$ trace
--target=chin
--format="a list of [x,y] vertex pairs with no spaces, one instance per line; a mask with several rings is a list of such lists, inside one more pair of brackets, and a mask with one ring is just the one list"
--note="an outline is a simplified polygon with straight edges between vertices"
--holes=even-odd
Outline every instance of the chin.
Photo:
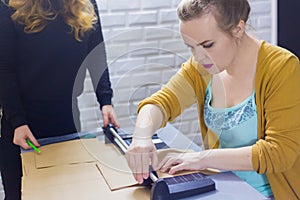
[[206,69],[209,74],[213,75],[218,74],[225,70],[224,68],[220,68],[214,65],[214,66],[209,69]]

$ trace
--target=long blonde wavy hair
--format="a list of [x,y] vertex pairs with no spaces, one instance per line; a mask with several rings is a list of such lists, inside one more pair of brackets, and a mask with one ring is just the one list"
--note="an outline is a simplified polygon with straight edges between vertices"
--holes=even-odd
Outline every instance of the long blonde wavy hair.
[[[96,12],[95,14],[94,6],[90,0],[13,0],[9,0],[9,6],[16,10],[12,16],[11,16],[13,20],[25,26],[23,31],[26,33],[36,33],[42,31],[46,26],[48,21],[54,20],[59,15],[63,17],[66,24],[70,26],[76,40],[81,41],[81,37],[83,37],[86,32],[94,28],[94,26],[97,22],[98,18]],[[61,6],[57,11],[52,5],[53,1]]]

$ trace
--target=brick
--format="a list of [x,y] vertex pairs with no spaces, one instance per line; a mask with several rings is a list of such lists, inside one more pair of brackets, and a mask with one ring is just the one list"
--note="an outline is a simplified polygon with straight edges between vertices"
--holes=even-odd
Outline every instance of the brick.
[[92,120],[87,121],[83,121],[81,124],[82,131],[89,131],[103,126],[103,122],[102,119],[98,119],[96,120],[90,121]]
[[118,102],[118,104],[121,103],[128,101],[128,95],[127,97],[128,92],[128,88],[121,88],[115,87],[114,89],[113,87],[114,93],[113,101],[116,102]]
[[144,49],[151,48],[158,50],[159,45],[158,41],[148,41],[146,42],[139,42],[131,43],[128,48],[129,51],[139,51]]
[[133,51],[128,55],[131,57],[142,57],[149,56],[158,55],[160,51],[160,49],[158,48],[144,48],[139,50]]
[[255,28],[253,29],[257,29],[258,25],[258,21],[257,17],[253,16],[251,16],[248,21],[248,22],[246,23],[250,25],[250,29]]
[[123,89],[126,88],[139,88],[148,86],[149,84],[158,83],[160,84],[160,72],[155,72],[139,73],[135,73],[131,72],[133,73],[128,73],[122,76],[117,77],[113,77],[111,78],[113,86],[113,88]]
[[115,93],[114,100],[115,101],[122,103],[125,103],[135,101],[139,101],[147,97],[147,93],[145,88],[141,87],[136,87],[138,88],[116,88],[114,89]]
[[271,2],[269,1],[258,1],[256,2],[249,2],[251,7],[251,15],[255,15],[263,13],[266,14],[270,14],[271,12]]
[[173,22],[176,23],[178,22],[178,19],[177,14],[175,9],[171,9],[173,10],[161,10],[160,13],[160,22],[163,23]]
[[262,16],[258,18],[258,24],[257,28],[270,28],[271,26],[271,22],[272,24],[271,20],[272,20],[270,16]]
[[114,11],[127,10],[140,10],[140,0],[129,0],[131,1],[123,0],[108,0],[108,7],[109,9]]
[[171,4],[172,6],[172,0],[142,0],[141,3],[142,10],[143,9],[156,9],[170,7]]
[[122,117],[118,118],[118,120],[122,128],[131,128],[135,126],[135,120],[132,120],[132,118],[126,117]]
[[98,7],[100,13],[106,12],[108,9],[108,5],[107,0],[96,0]]
[[162,81],[163,83],[167,83],[171,78],[173,76],[176,74],[177,70],[173,69],[174,70],[164,71],[162,74]]
[[[112,63],[109,66],[110,69],[112,73],[117,74],[121,74],[121,75],[128,72],[129,71],[135,70],[135,71],[140,69],[141,68],[143,68],[143,66],[145,62],[145,58],[141,57],[142,58],[136,58],[120,59],[116,60]],[[141,69],[142,70],[144,69]]]
[[175,61],[175,66],[179,68],[180,66],[181,68],[182,63],[186,62],[192,55],[193,54],[189,52],[185,52],[185,53],[176,54]]
[[156,82],[154,82],[150,84],[150,83],[146,86],[145,86],[146,88],[147,96],[150,96],[160,90],[163,85],[164,84],[160,81],[158,82],[154,83]]
[[142,57],[146,56],[159,54],[160,50],[158,41],[150,41],[148,42],[143,42],[135,43],[131,43],[128,48],[128,51],[131,57],[142,56]]
[[124,55],[124,54],[127,50],[126,44],[110,44],[112,45],[107,45],[106,47],[107,57],[109,60],[113,60],[118,59]]
[[[5,197],[3,189],[1,186],[0,193],[0,200],[4,200],[4,195]],[[2,181],[0,178],[0,184],[2,187]]]
[[175,58],[174,55],[157,55],[159,56],[148,57],[147,59],[147,63],[152,63],[160,65],[169,66],[174,66],[175,62]]
[[99,104],[98,104],[96,96],[94,92],[85,92],[79,97],[78,98],[78,103],[79,107],[99,107]]
[[129,108],[129,107],[128,103],[118,103],[118,105],[114,107],[114,109],[116,113],[117,116],[120,117],[127,117],[131,115]]
[[173,0],[173,7],[177,8],[180,3],[182,0]]
[[157,11],[146,11],[142,12],[133,12],[129,13],[128,21],[129,25],[137,25],[152,24],[156,24],[157,22]]
[[106,28],[102,30],[102,32],[104,39],[105,45],[107,45],[106,42],[107,39],[107,43],[110,37],[111,37],[111,33],[110,29]]
[[175,33],[174,32],[170,27],[148,27],[144,29],[145,35],[145,40],[161,40],[165,38],[169,38],[167,39],[173,38]]
[[187,48],[181,40],[171,40],[169,41],[165,41],[161,42],[161,49],[163,49],[171,52],[171,53],[186,52],[188,49]]
[[112,37],[110,41],[115,43],[124,42],[129,43],[127,42],[133,41],[137,42],[139,41],[143,41],[143,32],[144,32],[143,28],[121,28],[117,29],[113,29],[112,32]]
[[86,77],[84,83],[84,87],[86,92],[94,92],[94,88],[92,83],[91,78],[88,77],[90,76]]
[[113,90],[114,89],[122,88],[120,89],[124,88],[129,88],[131,85],[130,80],[131,78],[127,76],[129,75],[123,75],[121,76],[114,76],[110,77],[111,82]]
[[102,27],[106,27],[119,26],[124,26],[126,23],[126,17],[125,13],[118,13],[114,14],[109,13],[105,14],[102,14],[101,17]]
[[132,75],[131,78],[131,83],[133,87],[141,87],[149,84],[149,83],[153,84],[154,83],[159,83],[160,85],[160,77],[161,77],[159,72],[148,72],[148,73]]
[[80,109],[80,120],[85,121],[96,120],[101,118],[101,113],[99,107],[87,107],[89,108],[84,108]]
[[179,26],[179,22],[177,23],[173,26],[174,33],[176,33],[175,37],[177,38],[181,38],[182,40]]
[[264,30],[262,30],[257,33],[259,39],[262,39],[268,41],[266,42],[271,42],[271,37],[270,33],[268,29]]
[[148,97],[147,92],[147,88],[143,87],[137,87],[135,88],[131,91],[129,100],[132,102],[138,102],[142,100],[147,97]]

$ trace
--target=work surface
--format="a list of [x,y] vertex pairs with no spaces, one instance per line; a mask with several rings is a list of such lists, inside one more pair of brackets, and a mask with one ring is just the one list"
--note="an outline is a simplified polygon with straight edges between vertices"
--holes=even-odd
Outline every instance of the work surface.
[[[124,157],[113,144],[104,144],[103,139],[93,138],[95,139],[81,139],[47,145],[41,147],[42,154],[37,154],[34,152],[26,152],[22,153],[23,164],[22,193],[22,199],[26,200],[45,199],[43,200],[70,199],[74,200],[88,199],[90,200],[103,198],[108,199],[149,199],[150,195],[150,189],[145,187],[139,186],[133,178]],[[231,199],[267,199],[246,183],[230,172],[224,172],[219,174],[209,175],[216,182],[216,189],[215,191],[187,198],[185,199]],[[68,139],[73,139],[70,136],[57,138],[56,142]],[[53,142],[53,138],[40,141],[43,143]],[[178,148],[177,139],[172,138],[172,143]],[[182,136],[177,135],[181,144],[183,140]],[[172,130],[169,126],[168,133]],[[172,148],[167,151],[173,151]]]

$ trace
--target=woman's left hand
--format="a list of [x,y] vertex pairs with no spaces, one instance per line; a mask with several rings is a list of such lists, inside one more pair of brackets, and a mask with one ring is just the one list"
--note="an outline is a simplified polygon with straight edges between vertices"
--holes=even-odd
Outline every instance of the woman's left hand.
[[160,163],[158,167],[159,167],[160,171],[165,172],[169,170],[169,174],[173,174],[180,171],[185,170],[202,170],[206,168],[202,159],[203,156],[198,152],[194,152],[192,153],[169,153]]
[[112,105],[104,105],[102,108],[102,115],[103,123],[104,127],[107,127],[108,124],[111,123],[117,128],[121,127],[120,126],[115,113],[113,108]]

